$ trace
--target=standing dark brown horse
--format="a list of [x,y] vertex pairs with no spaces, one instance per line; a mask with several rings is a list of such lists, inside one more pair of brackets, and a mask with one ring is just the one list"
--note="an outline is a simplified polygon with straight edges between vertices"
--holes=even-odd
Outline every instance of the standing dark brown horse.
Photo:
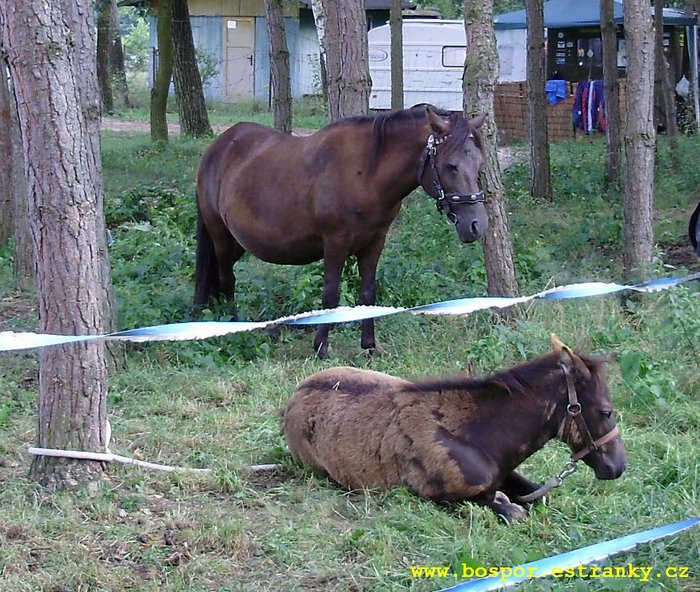
[[353,490],[365,487],[389,488],[404,484],[428,499],[452,501],[469,500],[489,507],[510,521],[524,518],[528,514],[518,502],[532,501],[542,489],[514,470],[553,437],[565,442],[572,451],[572,464],[580,459],[593,468],[598,479],[617,479],[626,468],[627,456],[614,419],[612,403],[606,382],[604,360],[579,356],[553,337],[555,352],[484,379],[461,377],[412,382],[378,372],[342,367],[319,372],[300,384],[284,414],[284,434],[292,455],[313,467],[322,470],[340,485]]
[[[478,240],[487,228],[487,216],[477,178],[484,157],[479,131],[486,115],[470,119],[423,104],[410,109],[375,116],[349,118],[332,124],[308,137],[296,137],[253,123],[240,123],[227,130],[208,148],[201,161],[197,176],[198,209],[195,309],[205,306],[211,297],[222,296],[234,303],[235,279],[231,266],[247,251],[265,262],[300,265],[324,259],[323,308],[334,308],[339,304],[341,271],[348,257],[356,255],[360,274],[360,304],[373,305],[376,298],[376,269],[388,229],[399,212],[401,201],[420,184],[454,224],[463,243]],[[329,325],[320,326],[313,344],[320,357],[327,355]],[[362,325],[361,347],[371,349],[375,347],[373,320],[365,320]]]

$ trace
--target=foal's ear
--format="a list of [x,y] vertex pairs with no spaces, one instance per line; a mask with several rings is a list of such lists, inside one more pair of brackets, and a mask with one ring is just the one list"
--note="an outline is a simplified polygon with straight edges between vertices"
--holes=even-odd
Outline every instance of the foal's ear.
[[591,373],[589,369],[581,358],[573,352],[571,348],[563,343],[555,334],[551,334],[551,341],[554,351],[559,354],[562,362],[567,366],[573,368],[581,374],[586,380],[591,377]]
[[487,113],[483,113],[475,117],[470,120],[469,121],[470,126],[471,126],[477,130],[481,128],[486,119],[487,115]]
[[430,106],[426,106],[426,115],[431,128],[433,132],[439,135],[445,135],[450,132],[451,127],[449,121],[444,119],[433,110]]

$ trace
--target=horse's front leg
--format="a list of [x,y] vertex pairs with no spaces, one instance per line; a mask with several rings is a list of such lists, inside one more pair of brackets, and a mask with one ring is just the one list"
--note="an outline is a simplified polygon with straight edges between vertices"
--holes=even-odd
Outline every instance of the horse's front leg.
[[[359,301],[361,305],[366,305],[370,306],[376,304],[376,272],[379,258],[383,249],[386,236],[386,232],[384,234],[367,247],[361,251],[357,255],[360,280],[360,286]],[[375,349],[376,345],[373,319],[367,319],[362,321],[361,347],[371,351]]]
[[[337,308],[340,298],[340,287],[342,270],[347,257],[347,253],[338,254],[337,249],[329,248],[328,245],[324,245],[324,284],[322,302],[323,309]],[[314,347],[319,358],[324,359],[328,357],[328,337],[331,324],[324,324],[319,327],[314,340]]]

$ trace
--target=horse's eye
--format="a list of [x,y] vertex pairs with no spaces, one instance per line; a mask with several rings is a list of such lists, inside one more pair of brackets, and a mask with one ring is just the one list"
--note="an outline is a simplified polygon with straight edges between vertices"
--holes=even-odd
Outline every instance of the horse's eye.
[[458,171],[458,166],[452,163],[447,163],[446,167],[449,172],[454,173]]
[[600,413],[603,418],[608,419],[612,417],[612,411],[610,410],[601,410]]

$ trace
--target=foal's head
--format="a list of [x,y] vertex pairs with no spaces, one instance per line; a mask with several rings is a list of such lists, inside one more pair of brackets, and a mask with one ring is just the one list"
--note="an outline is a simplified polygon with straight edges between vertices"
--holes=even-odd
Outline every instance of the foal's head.
[[598,479],[617,479],[627,467],[627,454],[617,428],[611,398],[606,381],[605,361],[601,359],[580,357],[553,336],[553,344],[560,357],[559,366],[565,378],[567,403],[557,435],[571,448],[573,460],[581,460],[593,469]]
[[432,132],[428,139],[419,167],[418,181],[426,192],[436,200],[439,209],[445,213],[450,221],[455,224],[461,242],[472,242],[478,240],[484,233],[488,225],[488,219],[484,203],[484,195],[479,186],[478,177],[480,169],[484,161],[483,146],[479,131],[486,117],[486,113],[470,120],[465,119],[461,114],[439,111],[431,106],[425,105],[426,115]]

